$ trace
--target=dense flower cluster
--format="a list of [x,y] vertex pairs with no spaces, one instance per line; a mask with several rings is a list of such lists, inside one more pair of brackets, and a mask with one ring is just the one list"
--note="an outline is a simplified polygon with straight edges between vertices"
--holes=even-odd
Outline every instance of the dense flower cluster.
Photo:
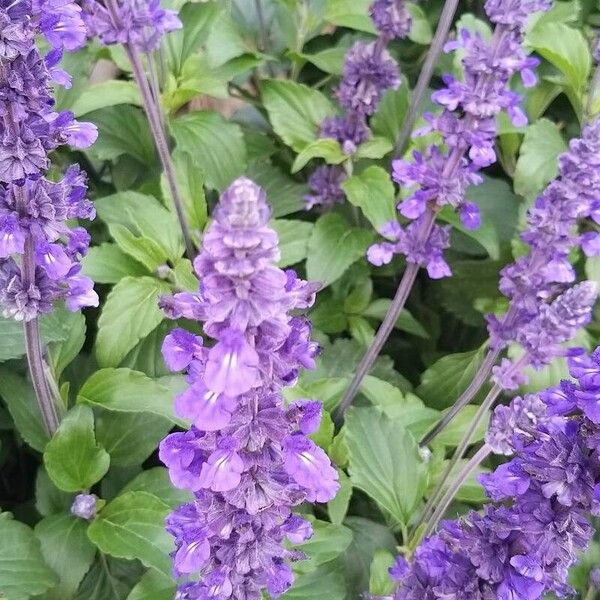
[[593,533],[588,517],[600,515],[600,348],[590,357],[581,349],[571,350],[568,361],[571,375],[576,381],[566,381],[535,396],[515,399],[510,406],[496,408],[486,440],[495,452],[515,455],[513,459],[480,479],[490,497],[499,504],[487,506],[482,514],[471,512],[461,520],[443,523],[438,533],[424,541],[414,554],[410,564],[400,557],[390,572],[398,585],[394,600],[452,599],[461,600],[538,600],[551,591],[561,598],[572,592],[566,583],[569,568],[587,545]]
[[524,125],[527,119],[519,107],[520,97],[508,88],[513,74],[520,73],[524,86],[533,86],[536,80],[532,70],[538,61],[527,56],[522,46],[526,16],[536,11],[549,9],[548,0],[487,0],[486,9],[489,18],[496,26],[490,41],[481,34],[462,30],[457,40],[447,43],[446,51],[461,50],[464,76],[460,81],[449,74],[444,77],[444,87],[433,94],[431,99],[445,109],[440,115],[425,114],[428,125],[420,133],[437,133],[441,138],[440,145],[431,145],[423,152],[415,152],[412,161],[396,160],[393,164],[393,179],[402,186],[416,190],[398,206],[400,214],[413,221],[404,228],[394,225],[381,232],[389,240],[369,248],[368,259],[375,265],[388,264],[395,253],[404,255],[408,262],[427,268],[430,278],[450,276],[450,270],[441,253],[448,245],[448,230],[432,223],[435,213],[447,204],[456,209],[464,226],[473,230],[479,226],[480,218],[477,206],[465,200],[466,187],[481,183],[480,170],[496,162],[494,146],[496,131],[495,119],[500,112],[506,111],[516,126]]
[[[69,76],[57,67],[64,49],[73,50],[85,42],[85,30],[81,17],[81,9],[70,0],[18,1],[14,2],[3,1],[0,6],[0,308],[4,316],[27,321],[52,310],[54,301],[65,298],[68,308],[74,311],[84,306],[97,305],[98,299],[91,280],[81,274],[78,259],[87,252],[89,236],[83,227],[70,228],[65,221],[80,218],[89,219],[94,217],[94,208],[86,198],[85,178],[78,166],[71,166],[60,181],[51,181],[43,176],[50,166],[48,154],[64,143],[78,148],[85,148],[95,141],[97,133],[94,125],[76,122],[71,112],[54,112],[51,90],[52,81],[69,86]],[[40,54],[34,39],[41,32],[52,47],[45,57]]]
[[[516,340],[532,355],[534,364],[546,364],[558,351],[549,338],[559,327],[563,317],[553,316],[546,302],[577,278],[569,259],[569,254],[575,246],[581,246],[587,255],[596,256],[600,254],[600,238],[596,232],[578,233],[577,222],[590,217],[600,223],[600,119],[584,128],[581,138],[571,140],[569,150],[559,157],[559,178],[553,181],[537,199],[527,215],[527,227],[521,237],[530,248],[530,252],[501,270],[500,290],[510,301],[510,308],[503,317],[487,316],[492,346],[500,349],[510,341]],[[580,297],[585,303],[589,303],[591,290],[577,289],[589,298]]]
[[318,348],[310,339],[310,325],[304,318],[288,314],[295,309],[305,309],[313,303],[316,286],[299,279],[293,271],[284,272],[275,266],[279,256],[277,234],[267,225],[270,213],[263,190],[246,178],[237,179],[223,194],[214,212],[214,222],[204,236],[202,251],[194,263],[201,285],[199,294],[181,293],[162,300],[163,307],[171,318],[183,316],[204,322],[204,333],[217,342],[210,348],[204,346],[201,337],[177,328],[166,339],[162,349],[167,363],[173,370],[187,369],[189,386],[176,400],[176,414],[194,423],[189,431],[171,434],[161,444],[160,457],[168,467],[173,485],[194,492],[194,501],[177,509],[168,517],[168,529],[176,539],[175,574],[188,580],[179,587],[178,600],[202,598],[258,600],[264,588],[274,597],[284,592],[294,580],[287,561],[302,558],[302,552],[287,550],[283,541],[302,542],[313,533],[309,522],[290,511],[303,501],[325,502],[333,498],[338,488],[337,475],[326,454],[308,436],[320,426],[321,403],[301,399],[285,407],[281,393],[283,387],[293,385],[301,368],[312,368]]
[[[397,64],[386,49],[387,43],[393,39],[406,37],[410,31],[411,19],[404,0],[375,0],[370,9],[372,19],[378,32],[378,39],[372,43],[356,42],[350,49],[345,58],[341,82],[337,91],[337,95],[340,105],[344,110],[344,114],[326,118],[321,124],[320,138],[332,138],[339,142],[345,154],[351,155],[355,153],[359,145],[369,139],[371,133],[366,119],[376,111],[385,91],[398,88],[400,84],[400,76]],[[333,204],[343,202],[345,195],[340,186],[346,178],[345,168],[335,165],[318,167],[309,180],[310,194],[305,197],[307,210],[316,205],[329,206]]]
[[[160,0],[110,0],[106,3],[95,0],[84,0],[84,18],[90,37],[98,37],[101,42],[106,45],[119,43],[131,45],[144,52],[150,52],[157,49],[164,34],[183,27],[175,11],[162,8]],[[112,14],[110,9],[115,10]]]

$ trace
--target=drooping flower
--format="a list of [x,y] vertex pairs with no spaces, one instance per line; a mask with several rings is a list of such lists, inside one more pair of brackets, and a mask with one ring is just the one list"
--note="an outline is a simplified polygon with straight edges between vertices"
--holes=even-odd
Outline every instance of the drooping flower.
[[174,572],[182,580],[176,597],[182,600],[207,597],[258,600],[263,589],[275,597],[286,591],[294,580],[288,562],[302,558],[302,553],[287,549],[284,539],[298,544],[312,535],[310,523],[291,511],[303,501],[328,502],[339,488],[337,473],[323,450],[307,437],[319,427],[321,405],[311,400],[297,401],[286,407],[281,394],[283,387],[293,385],[301,368],[313,366],[318,347],[309,340],[310,325],[303,317],[289,314],[291,310],[304,309],[313,303],[316,286],[298,279],[293,271],[283,272],[274,265],[279,257],[277,234],[268,226],[270,212],[263,190],[247,179],[239,178],[222,195],[214,213],[214,220],[205,235],[203,249],[193,265],[202,284],[198,294],[181,293],[161,301],[169,316],[187,315],[204,322],[204,333],[215,341],[205,347],[200,337],[176,328],[164,341],[163,351],[167,364],[175,370],[186,370],[189,387],[175,399],[176,414],[194,423],[190,430],[169,435],[161,444],[160,457],[167,466],[174,485],[194,492],[194,501],[175,510],[167,520],[167,530],[175,537]]
[[[48,153],[66,142],[82,149],[93,143],[97,134],[95,126],[88,123],[78,123],[70,112],[54,113],[51,85],[53,76],[50,67],[57,64],[63,49],[72,50],[79,48],[85,40],[80,6],[69,0],[22,0],[0,8],[0,26],[3,32],[0,54],[3,73],[0,98],[0,307],[3,316],[28,321],[51,310],[57,300],[64,299],[69,309],[73,311],[99,303],[92,281],[80,274],[79,260],[87,251],[89,237],[79,228],[70,228],[65,221],[72,219],[87,219],[95,217],[93,207],[85,198],[86,189],[84,176],[76,166],[70,167],[60,181],[51,181],[43,176],[50,165]],[[52,48],[46,58],[42,56],[35,43],[37,34],[42,34]]]

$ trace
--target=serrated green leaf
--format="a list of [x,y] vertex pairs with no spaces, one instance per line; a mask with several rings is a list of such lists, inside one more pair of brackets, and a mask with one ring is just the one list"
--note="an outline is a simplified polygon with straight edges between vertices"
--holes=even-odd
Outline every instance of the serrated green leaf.
[[279,237],[279,248],[282,255],[277,265],[282,268],[295,264],[305,259],[308,253],[308,245],[314,226],[311,222],[295,220],[276,219],[271,221],[270,225],[277,233]]
[[94,420],[92,410],[88,407],[79,405],[73,408],[63,419],[57,431],[47,445],[44,452],[44,464],[48,474],[57,487],[64,491],[75,492],[89,488],[103,477],[109,469],[110,457],[103,447],[96,442],[94,430]]
[[514,188],[517,193],[527,198],[533,198],[544,188],[546,184],[556,177],[558,170],[557,157],[566,150],[566,144],[561,134],[555,124],[547,119],[541,119],[528,126],[520,149],[520,153],[517,162],[514,177]]
[[396,219],[396,203],[394,187],[386,170],[378,166],[371,166],[360,173],[347,178],[341,185],[350,203],[360,208],[363,213],[377,231],[385,224]]
[[304,85],[289,81],[270,80],[262,83],[262,90],[263,102],[274,130],[283,141],[297,152],[301,152],[306,146],[315,141],[320,125],[324,118],[335,113],[334,105],[320,92]]
[[141,235],[137,235],[132,232],[126,227],[119,224],[115,223],[108,226],[110,234],[121,250],[143,265],[148,271],[152,272],[167,261],[167,257],[164,251],[154,239]]
[[56,584],[58,580],[57,576],[44,561],[40,548],[39,542],[31,529],[22,523],[12,519],[10,513],[0,515],[0,538],[2,542],[0,546],[0,594],[7,600],[27,600],[30,596],[41,594]]
[[168,555],[174,545],[172,539],[164,527],[164,520],[169,510],[168,505],[152,494],[140,491],[130,491],[116,498],[105,506],[88,528],[88,537],[102,552],[118,558],[137,559],[147,566],[152,567],[167,576],[171,574],[171,561]]
[[369,245],[373,240],[373,233],[362,229],[353,227],[339,214],[331,213],[320,217],[316,223],[309,243],[308,254],[306,266],[308,279],[321,282],[324,287],[334,282],[355,262],[364,256]]
[[359,146],[356,152],[355,157],[358,159],[363,158],[374,159],[378,159],[382,158],[393,150],[393,145],[388,138],[379,136],[371,137],[371,138]]
[[48,516],[37,523],[34,530],[36,536],[40,541],[42,554],[46,562],[59,577],[59,584],[46,593],[47,600],[63,600],[72,598],[85,574],[93,562],[97,550],[86,535],[87,523],[69,514],[56,514]]
[[128,483],[124,488],[119,491],[119,494],[125,494],[132,491],[140,491],[149,493],[159,498],[168,505],[171,509],[193,500],[193,496],[191,492],[177,488],[170,481],[167,469],[163,467],[156,467],[143,471]]
[[100,366],[117,366],[130,350],[143,338],[156,328],[165,317],[158,306],[158,300],[161,295],[170,291],[170,286],[165,282],[148,277],[125,277],[116,284],[107,298],[98,322],[98,333],[96,341],[96,355]]
[[317,567],[332,560],[345,551],[352,541],[352,532],[342,525],[316,520],[312,521],[313,535],[310,539],[297,547],[308,556],[307,560],[298,562],[295,566],[296,572],[306,573],[312,571]]
[[[172,422],[180,424],[183,422],[174,416],[172,405],[172,391],[164,385],[140,372],[125,368],[107,368],[97,371],[88,378],[79,391],[78,396],[78,402],[100,407],[107,410],[119,412],[150,413],[164,417]],[[185,385],[182,378],[182,387]]]
[[375,408],[352,408],[345,416],[345,439],[349,452],[349,472],[354,486],[359,488],[372,498],[399,523],[407,524],[417,503],[421,500],[425,484],[425,471],[416,441],[399,420],[391,420]]
[[237,124],[227,121],[218,113],[211,111],[202,111],[187,114],[171,121],[171,129],[179,150],[187,153],[195,165],[202,171],[207,187],[222,191],[236,178],[244,173],[247,164],[245,144],[241,128]]

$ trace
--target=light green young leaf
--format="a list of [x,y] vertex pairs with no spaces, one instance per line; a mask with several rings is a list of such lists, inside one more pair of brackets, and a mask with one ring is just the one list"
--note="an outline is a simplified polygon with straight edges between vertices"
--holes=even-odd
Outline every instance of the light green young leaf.
[[164,520],[169,510],[169,506],[152,494],[140,491],[131,491],[119,496],[105,506],[88,528],[88,535],[91,541],[103,552],[114,557],[140,560],[145,566],[152,567],[167,576],[171,574],[171,562],[169,554],[173,547],[173,540],[164,527]]
[[308,253],[308,244],[315,224],[308,221],[291,220],[283,219],[274,219],[270,224],[272,228],[276,231],[279,237],[279,248],[282,255],[277,265],[282,268],[295,264],[305,259]]
[[13,520],[11,513],[3,513],[0,517],[0,576],[0,593],[7,600],[26,600],[32,596],[43,593],[57,583],[58,579],[56,575],[45,562],[42,555],[39,542],[30,528],[20,522]]
[[318,218],[309,242],[308,256],[306,266],[308,279],[321,282],[325,287],[339,278],[352,264],[365,255],[367,248],[373,240],[373,233],[360,228],[352,227],[340,214],[331,213]]
[[154,239],[141,235],[137,235],[121,224],[115,223],[108,226],[109,232],[121,250],[143,265],[148,271],[153,272],[160,266],[167,262],[167,256],[164,251]]
[[93,411],[87,406],[76,406],[64,417],[57,431],[47,445],[44,452],[44,463],[47,473],[59,489],[69,492],[75,492],[89,488],[103,477],[109,469],[110,457],[103,447],[97,443],[95,437]]
[[390,577],[389,570],[395,562],[394,554],[385,549],[376,550],[371,563],[370,573],[369,592],[377,596],[386,596],[392,593],[394,589],[394,583]]
[[363,158],[374,159],[378,159],[382,158],[393,150],[393,145],[388,138],[380,136],[371,137],[371,138],[359,146],[355,155],[357,159]]
[[119,281],[108,295],[98,322],[98,333],[96,341],[96,355],[100,366],[117,366],[132,348],[162,322],[164,316],[158,305],[158,300],[161,295],[170,291],[170,286],[165,282],[149,277],[125,277]]
[[297,152],[301,152],[305,147],[316,139],[317,133],[324,118],[335,113],[335,109],[331,101],[320,92],[304,85],[289,81],[277,80],[272,80],[262,83],[262,90],[263,102],[274,130],[285,143]]
[[58,585],[47,592],[45,598],[49,600],[63,600],[72,598],[85,574],[91,566],[97,550],[86,535],[87,523],[69,514],[54,514],[42,519],[35,527],[35,535],[40,541],[42,554],[46,562],[60,578]]
[[377,231],[385,224],[396,219],[396,203],[394,187],[386,170],[381,167],[373,165],[361,172],[346,179],[341,186],[350,202],[361,209],[363,213]]
[[566,150],[566,144],[561,134],[555,124],[544,118],[528,126],[521,146],[514,177],[514,187],[516,192],[526,198],[531,199],[541,192],[545,185],[555,178],[558,172],[557,157]]
[[399,420],[392,420],[375,408],[355,408],[347,412],[345,423],[345,439],[349,452],[349,471],[354,486],[359,488],[372,498],[399,523],[406,525],[423,493],[426,480],[424,465],[419,453],[417,443]]
[[197,167],[201,169],[207,186],[222,191],[236,178],[244,173],[247,164],[246,155],[246,149],[241,128],[237,124],[227,121],[218,113],[211,111],[202,111],[187,114],[171,121],[170,126],[179,150],[187,153]]
[[142,373],[125,368],[107,368],[94,372],[82,386],[78,394],[78,402],[100,407],[110,411],[133,413],[150,413],[164,417],[174,423],[180,424],[183,422],[174,416],[172,406],[173,397],[170,389],[156,380],[151,379]]

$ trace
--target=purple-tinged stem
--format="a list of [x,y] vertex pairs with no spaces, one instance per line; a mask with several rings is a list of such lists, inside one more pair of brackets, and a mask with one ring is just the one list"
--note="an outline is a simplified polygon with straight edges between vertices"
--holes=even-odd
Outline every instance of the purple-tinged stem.
[[[337,410],[339,416],[343,415],[352,402],[361,385],[362,381],[372,367],[376,359],[388,338],[406,302],[416,278],[420,266],[413,263],[408,263],[392,303],[368,350],[362,358]],[[426,240],[431,232],[435,219],[435,212],[429,211],[427,219],[423,224],[421,239]]]
[[[139,50],[132,44],[124,44],[124,48],[130,62],[136,82],[140,91],[144,108],[166,178],[182,233],[186,250],[187,257],[193,261],[197,253],[192,240],[182,199],[177,182],[175,168],[171,156],[158,100],[154,96],[141,60]],[[115,25],[119,27],[119,17],[117,0],[106,0],[106,7]]]
[[432,74],[447,37],[452,24],[459,0],[446,0],[438,24],[436,31],[422,68],[417,82],[412,94],[410,105],[404,120],[402,128],[396,140],[394,154],[396,157],[400,156],[404,153],[406,145],[415,123],[426,91],[431,80]]
[[[36,317],[24,322],[24,334],[27,360],[32,383],[44,426],[51,437],[58,428],[59,420],[55,399],[48,382],[42,348],[39,323],[39,319]],[[35,267],[34,242],[32,236],[28,234],[25,242],[25,246],[21,264],[21,273],[23,288],[26,289],[35,284]],[[26,201],[23,188],[15,186],[15,193],[17,197],[17,204],[19,212],[25,212],[25,205]]]
[[500,349],[489,349],[477,372],[468,386],[450,409],[434,427],[424,436],[420,442],[421,447],[428,445],[437,435],[443,431],[456,416],[476,395],[489,378],[496,361],[500,353]]
[[468,461],[456,478],[448,488],[436,507],[435,511],[429,519],[423,533],[423,537],[429,536],[435,529],[456,495],[469,476],[492,452],[490,447],[485,443]]

